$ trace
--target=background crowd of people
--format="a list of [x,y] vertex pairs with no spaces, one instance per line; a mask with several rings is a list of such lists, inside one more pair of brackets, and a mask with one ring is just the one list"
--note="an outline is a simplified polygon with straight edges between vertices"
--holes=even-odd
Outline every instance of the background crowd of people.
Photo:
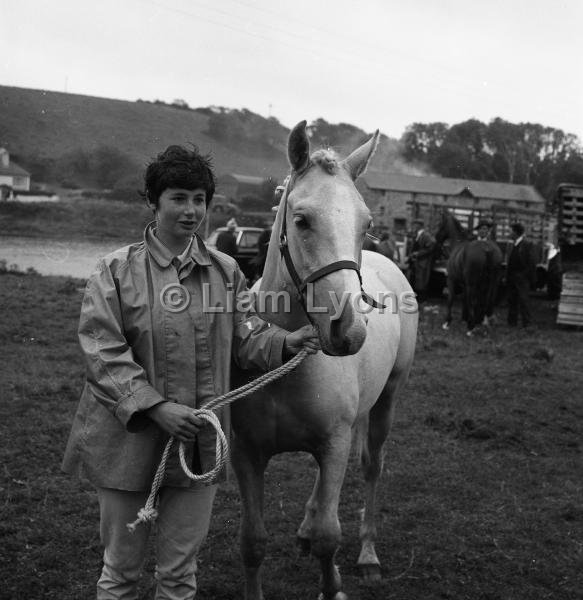
[[[512,246],[506,252],[506,260],[501,279],[506,296],[508,310],[507,323],[511,326],[517,326],[520,320],[522,327],[529,327],[532,323],[532,316],[529,306],[530,291],[535,289],[536,281],[536,263],[533,245],[525,236],[525,228],[521,223],[517,222],[511,225]],[[425,229],[423,220],[416,218],[413,222],[413,231],[408,258],[406,273],[420,303],[427,301],[430,279],[434,261],[441,251],[432,234]],[[489,220],[481,219],[475,229],[476,233],[475,240],[485,244],[494,244],[491,234],[493,225]]]

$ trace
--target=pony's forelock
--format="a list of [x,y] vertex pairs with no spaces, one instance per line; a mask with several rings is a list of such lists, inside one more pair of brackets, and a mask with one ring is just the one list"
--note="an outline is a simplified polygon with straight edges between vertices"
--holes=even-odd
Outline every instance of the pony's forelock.
[[336,154],[333,150],[327,149],[320,149],[311,154],[311,162],[318,165],[326,172],[331,175],[336,173],[338,166],[338,158]]

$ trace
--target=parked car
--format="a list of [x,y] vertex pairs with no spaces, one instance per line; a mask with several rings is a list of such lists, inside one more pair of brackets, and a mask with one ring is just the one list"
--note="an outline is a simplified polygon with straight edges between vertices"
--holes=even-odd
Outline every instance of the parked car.
[[[234,257],[247,279],[252,280],[254,275],[254,266],[251,262],[258,252],[257,242],[259,237],[263,230],[262,228],[241,226],[236,228],[235,232],[237,248],[237,253]],[[219,233],[227,231],[227,227],[219,227],[211,233],[205,242],[208,247],[216,249],[216,244]]]

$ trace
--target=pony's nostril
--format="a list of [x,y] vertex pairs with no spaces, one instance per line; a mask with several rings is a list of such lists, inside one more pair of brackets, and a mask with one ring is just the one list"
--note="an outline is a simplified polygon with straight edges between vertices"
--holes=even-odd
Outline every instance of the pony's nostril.
[[330,343],[334,348],[335,354],[340,355],[353,354],[357,352],[363,344],[367,334],[366,326],[364,320],[359,322],[353,322],[349,325],[343,319],[330,319]]
[[330,323],[330,336],[333,342],[335,342],[339,340],[341,336],[342,330],[342,323],[341,319],[337,318],[331,318]]

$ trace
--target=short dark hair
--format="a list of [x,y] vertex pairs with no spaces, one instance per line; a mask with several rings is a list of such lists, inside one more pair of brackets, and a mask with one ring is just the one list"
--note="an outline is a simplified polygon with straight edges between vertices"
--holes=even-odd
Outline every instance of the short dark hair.
[[521,223],[517,222],[511,225],[511,230],[519,236],[520,236],[524,234],[525,230],[524,226]]
[[216,178],[210,155],[202,155],[196,146],[192,145],[191,150],[179,145],[170,145],[151,162],[147,165],[144,177],[145,188],[142,196],[157,207],[160,196],[166,188],[181,188],[191,190],[201,188],[205,190],[207,208],[215,192]]

